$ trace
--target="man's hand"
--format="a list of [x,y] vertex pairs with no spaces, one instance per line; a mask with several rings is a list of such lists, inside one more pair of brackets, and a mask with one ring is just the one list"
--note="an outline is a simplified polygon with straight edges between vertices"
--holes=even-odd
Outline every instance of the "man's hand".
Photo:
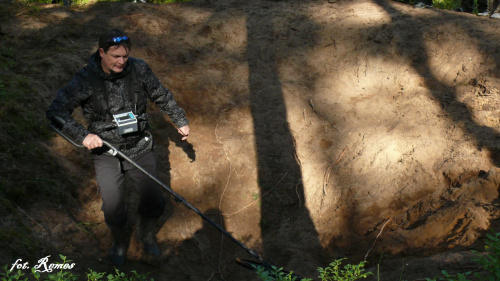
[[188,125],[186,125],[180,128],[178,128],[178,132],[182,135],[183,135],[183,136],[182,140],[186,140],[188,138],[189,134],[189,132],[190,130]]
[[97,135],[93,134],[88,134],[83,141],[82,145],[83,144],[89,150],[99,147],[102,147],[103,143],[102,139]]

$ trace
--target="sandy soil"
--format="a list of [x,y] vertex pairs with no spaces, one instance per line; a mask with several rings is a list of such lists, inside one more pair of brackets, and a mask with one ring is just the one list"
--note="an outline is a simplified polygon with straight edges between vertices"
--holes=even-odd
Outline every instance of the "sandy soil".
[[[145,59],[187,112],[192,130],[188,142],[180,141],[172,125],[151,105],[151,113],[162,180],[187,200],[264,258],[303,276],[317,277],[316,268],[344,256],[354,263],[366,258],[373,271],[380,264],[380,280],[423,280],[436,275],[443,269],[454,272],[477,269],[470,259],[469,249],[481,250],[485,231],[499,228],[498,188],[500,183],[500,129],[499,21],[464,13],[417,8],[394,1],[280,1],[196,0],[188,3],[165,5],[99,2],[95,4],[68,8],[55,5],[41,5],[37,13],[17,13],[1,26],[0,38],[24,51],[25,68],[39,85],[39,93],[48,104],[55,94],[86,61],[97,45],[97,36],[107,28],[118,27],[129,33],[134,45],[131,55]],[[129,251],[130,260],[123,269],[149,272],[157,280],[256,280],[255,275],[235,264],[234,257],[251,258],[247,253],[219,233],[186,207],[172,203],[158,236],[163,252],[160,265],[145,265],[140,248],[134,240]],[[75,261],[80,269],[111,270],[105,255],[112,240],[104,224],[91,163],[87,154],[72,147],[59,137],[42,146],[57,155],[59,164],[83,179],[74,189],[75,211],[44,210],[44,216],[35,208],[43,208],[43,202],[28,211],[33,218],[50,230],[50,240],[52,254],[62,253]],[[135,194],[130,191],[131,205]]]

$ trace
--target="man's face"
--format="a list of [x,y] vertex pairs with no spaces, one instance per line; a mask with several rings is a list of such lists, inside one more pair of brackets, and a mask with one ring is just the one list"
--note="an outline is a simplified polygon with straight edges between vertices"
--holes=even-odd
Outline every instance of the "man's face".
[[128,58],[129,53],[129,49],[121,45],[111,46],[106,53],[101,47],[99,51],[101,58],[101,64],[103,71],[109,74],[112,72],[119,73],[125,68]]

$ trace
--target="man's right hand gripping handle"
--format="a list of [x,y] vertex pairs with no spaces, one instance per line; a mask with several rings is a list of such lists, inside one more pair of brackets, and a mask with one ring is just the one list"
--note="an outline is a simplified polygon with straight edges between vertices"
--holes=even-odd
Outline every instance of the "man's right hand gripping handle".
[[[97,135],[89,133],[84,139],[82,144],[89,150],[99,147],[102,147],[103,143],[101,138]],[[53,116],[49,119],[55,126],[61,130],[66,122],[65,121],[64,119],[58,116]]]
[[89,133],[84,139],[82,144],[89,150],[103,146],[103,142],[101,138],[97,135]]

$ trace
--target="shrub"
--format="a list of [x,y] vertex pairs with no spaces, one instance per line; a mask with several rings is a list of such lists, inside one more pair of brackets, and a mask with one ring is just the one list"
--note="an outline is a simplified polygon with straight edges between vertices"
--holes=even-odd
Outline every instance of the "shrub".
[[441,9],[453,10],[459,8],[461,5],[461,0],[433,0],[433,7],[435,7]]
[[487,253],[486,255],[481,255],[475,251],[471,251],[477,255],[477,258],[473,260],[477,262],[483,267],[487,274],[476,274],[476,276],[482,280],[500,280],[500,233],[495,233],[491,234],[487,233],[485,243],[486,244],[485,249]]
[[[364,272],[364,267],[367,262],[363,261],[356,265],[348,264],[341,268],[341,263],[347,258],[344,258],[333,261],[328,267],[324,268],[318,267],[317,271],[321,274],[318,277],[323,281],[352,281],[365,278],[374,273],[370,272]],[[273,265],[270,271],[262,267],[256,267],[256,272],[259,277],[260,278],[265,281],[270,281],[274,280],[283,281],[296,281],[297,277],[293,275],[293,272],[287,273],[283,272],[283,268],[278,268]],[[313,279],[304,278],[299,281],[310,281]]]

